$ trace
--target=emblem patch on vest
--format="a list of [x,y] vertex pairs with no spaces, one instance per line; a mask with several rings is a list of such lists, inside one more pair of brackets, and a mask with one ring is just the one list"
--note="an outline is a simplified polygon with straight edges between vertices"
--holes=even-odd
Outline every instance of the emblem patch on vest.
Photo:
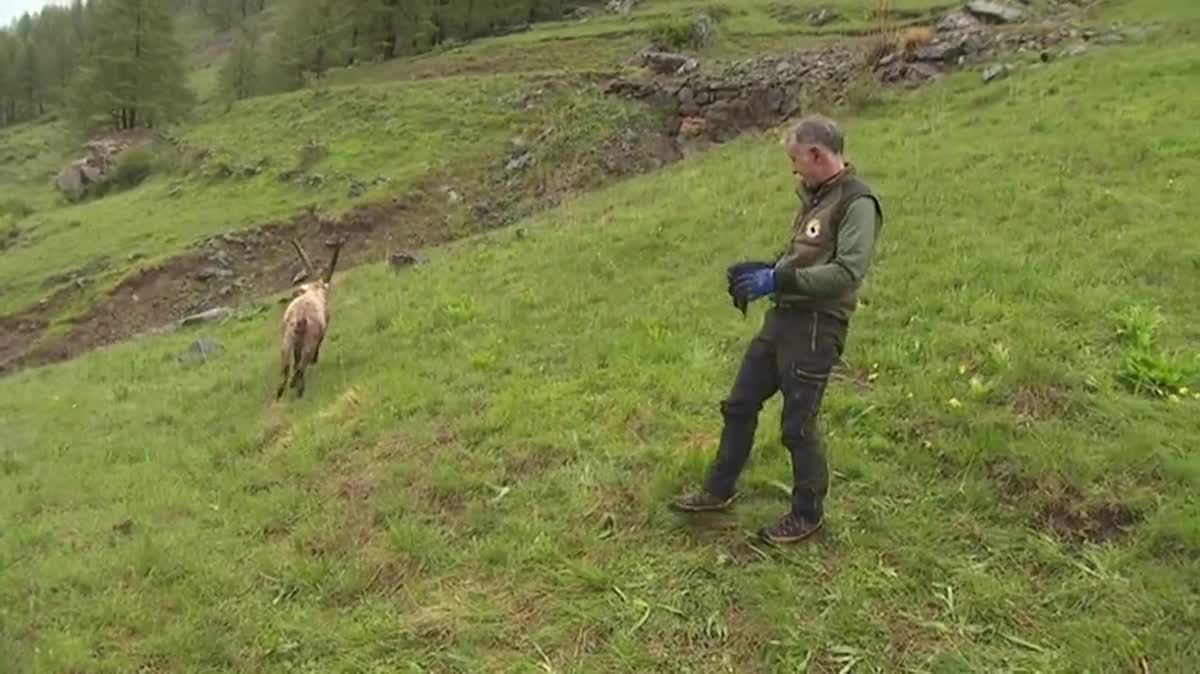
[[821,232],[821,223],[819,219],[815,218],[807,223],[804,230],[805,234],[808,238],[817,238]]

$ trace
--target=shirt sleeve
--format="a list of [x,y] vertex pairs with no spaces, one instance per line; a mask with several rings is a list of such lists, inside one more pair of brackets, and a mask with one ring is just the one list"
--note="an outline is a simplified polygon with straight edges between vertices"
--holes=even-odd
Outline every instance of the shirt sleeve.
[[828,263],[805,268],[780,270],[777,274],[776,282],[780,290],[817,299],[836,297],[858,285],[866,277],[877,236],[879,226],[878,215],[871,197],[861,197],[851,202],[838,229],[837,252],[834,258]]

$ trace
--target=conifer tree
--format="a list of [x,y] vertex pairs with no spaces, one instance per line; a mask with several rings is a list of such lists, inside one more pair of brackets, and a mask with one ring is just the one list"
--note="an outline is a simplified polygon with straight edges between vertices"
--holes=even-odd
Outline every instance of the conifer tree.
[[157,125],[177,117],[189,109],[194,99],[186,85],[182,50],[175,37],[170,0],[102,0],[96,8],[89,46],[79,76],[72,84],[72,108],[77,121],[86,126],[104,124],[118,130]]

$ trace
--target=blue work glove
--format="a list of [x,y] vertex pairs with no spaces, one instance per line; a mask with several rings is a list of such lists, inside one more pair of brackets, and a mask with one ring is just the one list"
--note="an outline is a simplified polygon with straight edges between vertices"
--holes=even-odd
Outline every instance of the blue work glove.
[[745,272],[734,279],[733,295],[752,301],[775,291],[774,269],[768,268]]
[[749,271],[753,271],[772,268],[773,266],[771,263],[763,261],[743,261],[730,266],[727,270],[727,276],[731,282],[738,277]]
[[727,268],[727,290],[733,301],[733,305],[745,315],[749,301],[747,297],[735,293],[734,285],[736,280],[742,275],[756,270],[769,269],[773,267],[771,263],[763,261],[743,261],[732,265]]

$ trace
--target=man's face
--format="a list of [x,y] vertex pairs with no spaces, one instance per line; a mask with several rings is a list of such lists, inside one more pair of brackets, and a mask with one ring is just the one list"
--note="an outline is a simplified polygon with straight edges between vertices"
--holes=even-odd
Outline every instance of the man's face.
[[786,151],[792,167],[792,173],[806,183],[811,184],[817,182],[820,165],[820,149],[814,145],[789,142],[786,145]]

